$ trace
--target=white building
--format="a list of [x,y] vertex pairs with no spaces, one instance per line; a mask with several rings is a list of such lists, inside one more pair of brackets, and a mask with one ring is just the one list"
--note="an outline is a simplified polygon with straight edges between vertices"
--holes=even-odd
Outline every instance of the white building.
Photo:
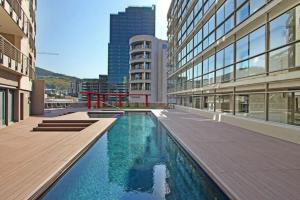
[[130,51],[129,84],[130,85],[129,92],[131,95],[129,99],[130,103],[144,103],[145,100],[145,96],[133,96],[132,94],[149,94],[149,103],[167,103],[167,41],[161,40],[149,35],[138,35],[131,38],[129,42],[130,44]]

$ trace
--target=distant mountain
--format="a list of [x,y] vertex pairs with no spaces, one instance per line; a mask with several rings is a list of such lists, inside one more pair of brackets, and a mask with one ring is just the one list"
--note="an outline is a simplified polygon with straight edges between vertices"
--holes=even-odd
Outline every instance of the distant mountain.
[[67,90],[69,89],[71,82],[78,80],[80,80],[79,78],[57,73],[47,70],[37,67],[36,68],[36,78],[39,80],[45,80],[46,88],[48,89]]

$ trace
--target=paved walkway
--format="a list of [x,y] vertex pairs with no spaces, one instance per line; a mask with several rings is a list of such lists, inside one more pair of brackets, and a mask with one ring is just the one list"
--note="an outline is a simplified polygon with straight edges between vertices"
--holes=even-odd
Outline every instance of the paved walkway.
[[[112,125],[115,119],[99,119],[99,121],[80,132],[31,132],[32,128],[46,118],[42,117],[31,117],[29,119],[0,130],[0,199],[10,200],[13,199],[27,199],[48,187],[50,183],[64,171],[66,167],[70,165],[88,146]],[[46,113],[52,119],[89,119],[86,113],[81,112],[56,118],[55,115],[62,114],[66,111]]]
[[177,111],[152,111],[169,130],[176,139],[191,153],[194,158],[202,167],[232,199],[243,200],[300,200],[300,145],[295,144],[259,134],[251,131],[225,124],[209,120],[198,115]]

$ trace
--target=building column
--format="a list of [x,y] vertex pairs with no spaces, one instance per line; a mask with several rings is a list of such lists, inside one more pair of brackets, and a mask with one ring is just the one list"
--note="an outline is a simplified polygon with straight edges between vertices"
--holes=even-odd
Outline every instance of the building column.
[[[20,91],[18,90],[17,89],[14,93],[14,120],[15,122],[19,122],[20,120],[20,109],[22,106],[20,104],[25,102],[20,101]],[[23,106],[24,108],[24,105]]]
[[87,96],[87,100],[88,102],[87,101],[87,106],[90,111],[91,107],[91,94],[88,93]]
[[149,107],[149,95],[145,95],[145,107]]
[[118,95],[118,101],[119,99],[118,107],[120,107],[121,109],[122,105],[122,95]]

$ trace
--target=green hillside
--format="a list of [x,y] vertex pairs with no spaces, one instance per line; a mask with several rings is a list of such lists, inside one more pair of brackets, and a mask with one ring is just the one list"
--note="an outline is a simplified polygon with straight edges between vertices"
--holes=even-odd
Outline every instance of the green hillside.
[[48,89],[67,90],[70,86],[70,83],[77,80],[81,80],[78,78],[69,76],[57,73],[52,72],[41,68],[36,67],[36,78],[39,80],[45,80],[45,84],[47,89]]

